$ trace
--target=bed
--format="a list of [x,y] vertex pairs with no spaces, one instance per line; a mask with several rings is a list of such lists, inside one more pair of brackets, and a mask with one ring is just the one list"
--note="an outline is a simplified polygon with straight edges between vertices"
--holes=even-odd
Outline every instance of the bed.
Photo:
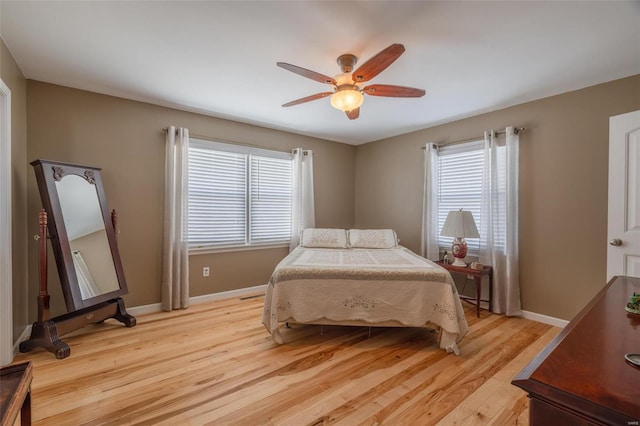
[[419,256],[397,243],[397,238],[393,230],[344,230],[315,228],[302,231],[300,245],[279,263],[271,276],[266,293],[262,321],[276,343],[285,343],[279,327],[283,323],[415,327],[429,327],[438,326],[440,330],[440,348],[459,354],[457,344],[469,330],[462,306],[453,280],[448,272],[434,263]]

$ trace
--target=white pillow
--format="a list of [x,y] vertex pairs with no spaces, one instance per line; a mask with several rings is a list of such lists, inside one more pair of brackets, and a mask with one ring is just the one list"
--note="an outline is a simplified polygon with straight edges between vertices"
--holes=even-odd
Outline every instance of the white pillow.
[[376,229],[368,230],[352,229],[348,231],[349,242],[350,248],[368,248],[385,249],[398,247],[398,240],[395,231],[391,229]]
[[300,241],[300,246],[311,248],[348,248],[347,238],[347,234],[346,230],[342,229],[318,228],[307,228],[302,231]]

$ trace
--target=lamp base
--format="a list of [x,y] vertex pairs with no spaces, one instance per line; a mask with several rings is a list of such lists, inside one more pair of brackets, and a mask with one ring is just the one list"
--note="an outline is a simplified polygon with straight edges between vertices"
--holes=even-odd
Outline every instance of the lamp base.
[[463,260],[466,256],[467,252],[467,244],[464,238],[458,237],[454,237],[452,244],[452,251],[454,258],[454,263],[451,265],[456,266],[464,267],[468,266],[466,265]]
[[455,258],[454,262],[451,264],[452,266],[467,267],[466,263],[460,258]]

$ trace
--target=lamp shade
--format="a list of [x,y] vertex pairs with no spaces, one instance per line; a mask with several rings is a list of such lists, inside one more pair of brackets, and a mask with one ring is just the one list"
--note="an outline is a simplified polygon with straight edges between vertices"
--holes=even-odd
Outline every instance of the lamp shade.
[[459,210],[451,211],[449,212],[442,229],[440,235],[445,236],[463,238],[479,238],[479,233],[471,211],[464,211],[461,209]]

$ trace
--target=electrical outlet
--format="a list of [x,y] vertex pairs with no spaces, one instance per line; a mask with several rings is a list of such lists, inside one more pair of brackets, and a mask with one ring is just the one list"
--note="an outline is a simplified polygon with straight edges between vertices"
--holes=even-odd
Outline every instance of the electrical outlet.
[[205,277],[208,277],[210,274],[210,268],[208,267],[203,267],[203,271],[202,273],[203,275],[201,276]]

